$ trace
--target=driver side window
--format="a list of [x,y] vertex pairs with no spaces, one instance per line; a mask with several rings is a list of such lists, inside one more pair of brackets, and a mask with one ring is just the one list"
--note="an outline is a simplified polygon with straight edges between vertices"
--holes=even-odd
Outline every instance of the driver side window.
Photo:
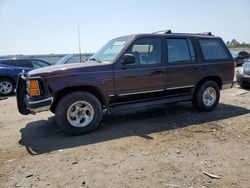
[[158,39],[142,38],[144,39],[139,39],[134,42],[134,43],[129,49],[127,53],[133,55],[135,59],[135,61],[133,64],[129,64],[129,66],[138,65],[145,65],[160,64],[161,62],[161,41],[162,40]]

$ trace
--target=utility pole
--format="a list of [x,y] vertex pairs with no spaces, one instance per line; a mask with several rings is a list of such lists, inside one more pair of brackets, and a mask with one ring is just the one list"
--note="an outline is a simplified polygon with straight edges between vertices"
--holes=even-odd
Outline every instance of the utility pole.
[[81,53],[81,43],[80,39],[81,41],[80,36],[80,26],[79,25],[77,26],[78,32],[78,38],[79,48],[80,62],[82,62]]

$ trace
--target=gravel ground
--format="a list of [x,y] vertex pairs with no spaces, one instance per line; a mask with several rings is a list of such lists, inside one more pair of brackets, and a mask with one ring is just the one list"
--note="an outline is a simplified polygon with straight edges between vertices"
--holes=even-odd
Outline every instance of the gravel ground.
[[70,137],[60,131],[56,124],[53,114],[46,112],[36,115],[22,116],[17,111],[15,97],[0,102],[0,187],[120,187],[191,187],[195,188],[208,187],[250,187],[250,91],[237,88],[222,91],[220,104],[215,111],[208,113],[200,113],[195,110],[190,103],[181,103],[168,105],[106,116],[101,125],[95,132],[77,137]]

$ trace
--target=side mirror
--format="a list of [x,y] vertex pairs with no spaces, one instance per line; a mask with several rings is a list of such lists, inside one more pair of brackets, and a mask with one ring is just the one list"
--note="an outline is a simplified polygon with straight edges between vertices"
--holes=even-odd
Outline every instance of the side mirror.
[[124,65],[133,64],[135,63],[135,56],[131,54],[125,54],[122,61]]

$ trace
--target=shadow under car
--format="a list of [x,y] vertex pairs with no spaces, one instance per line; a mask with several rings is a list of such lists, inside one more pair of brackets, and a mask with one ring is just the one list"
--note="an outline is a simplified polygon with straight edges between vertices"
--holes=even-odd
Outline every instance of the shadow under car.
[[190,103],[178,103],[176,104],[171,104],[140,110],[138,110],[105,116],[99,128],[95,131],[91,133],[74,137],[69,136],[59,129],[56,124],[54,115],[46,120],[37,121],[28,123],[25,127],[20,130],[21,134],[20,144],[26,147],[27,151],[32,155],[35,155],[47,153],[61,149],[71,148],[98,143],[130,136],[139,136],[148,139],[153,139],[148,134],[167,131],[178,128],[182,128],[198,124],[206,123],[234,117],[250,113],[250,110],[241,107],[225,104],[219,104],[216,110],[208,113],[199,113],[194,109]]

